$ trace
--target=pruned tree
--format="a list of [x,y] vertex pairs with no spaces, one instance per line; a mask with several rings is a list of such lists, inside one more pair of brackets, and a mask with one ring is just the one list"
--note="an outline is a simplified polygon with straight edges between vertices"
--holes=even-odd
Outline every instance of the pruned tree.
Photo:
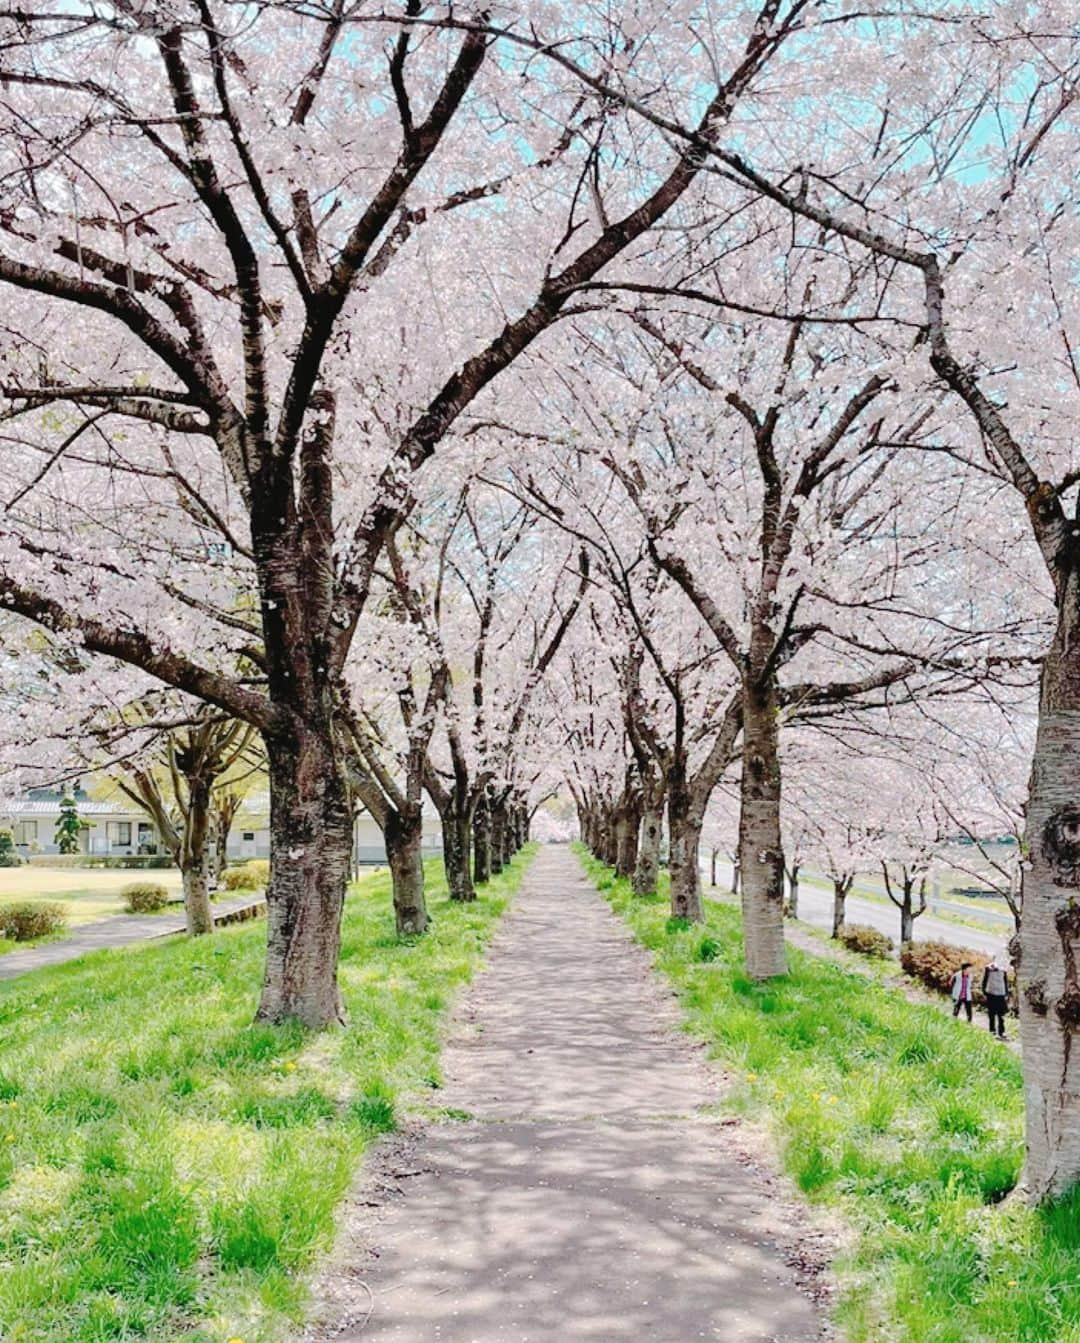
[[151,742],[134,757],[120,756],[115,777],[118,788],[153,820],[162,842],[182,874],[186,928],[192,936],[213,932],[214,922],[210,901],[211,887],[222,869],[221,848],[225,847],[219,831],[223,807],[229,811],[238,780],[263,766],[252,726],[208,709],[195,714],[190,724],[151,734]]

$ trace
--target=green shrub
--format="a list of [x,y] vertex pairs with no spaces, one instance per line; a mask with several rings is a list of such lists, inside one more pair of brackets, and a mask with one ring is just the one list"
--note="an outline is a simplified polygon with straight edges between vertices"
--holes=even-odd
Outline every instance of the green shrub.
[[975,1002],[982,1004],[986,1001],[981,989],[982,974],[989,960],[986,956],[974,950],[930,941],[906,943],[901,952],[901,965],[906,972],[933,990],[945,994],[950,994],[954,975],[964,962],[969,962]]
[[840,929],[838,937],[842,944],[850,950],[866,955],[881,958],[891,956],[894,945],[892,939],[871,926],[856,924],[843,924]]
[[0,867],[13,867],[21,865],[22,859],[15,848],[13,834],[10,829],[0,829]]
[[169,892],[162,884],[148,882],[135,882],[124,886],[120,893],[123,898],[128,911],[134,913],[150,913],[164,908],[169,902]]
[[265,860],[254,859],[238,866],[227,869],[223,875],[222,884],[226,890],[232,891],[257,889],[266,886],[269,881],[269,863]]
[[697,945],[696,952],[696,959],[701,962],[711,962],[716,960],[721,950],[720,944],[713,938],[709,936],[704,936]]
[[5,937],[11,940],[22,942],[46,936],[58,931],[66,925],[67,919],[65,908],[59,903],[26,901],[8,904],[0,907],[0,929]]

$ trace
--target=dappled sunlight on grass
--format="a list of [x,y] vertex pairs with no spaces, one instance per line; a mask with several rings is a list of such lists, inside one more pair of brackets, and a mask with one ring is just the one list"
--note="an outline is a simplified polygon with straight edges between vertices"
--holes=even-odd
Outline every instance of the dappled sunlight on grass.
[[430,935],[404,943],[395,939],[387,874],[365,878],[352,891],[346,905],[340,978],[349,1016],[348,1029],[324,1035],[252,1024],[262,972],[266,925],[246,924],[204,939],[130,948],[39,972],[0,987],[0,1332],[7,1343],[94,1343],[110,1339],[277,1340],[302,1306],[303,1272],[332,1239],[335,1211],[371,1138],[392,1127],[406,1092],[437,1086],[441,1026],[454,994],[468,980],[529,856],[523,855],[470,906],[449,903],[439,863],[429,864]]
[[788,948],[793,973],[784,979],[755,984],[744,974],[738,909],[708,901],[706,927],[673,927],[665,900],[636,900],[628,885],[583,853],[587,870],[680,991],[689,1027],[734,1074],[731,1106],[753,1117],[768,1117],[781,1149],[785,1168],[808,1197],[838,1206],[856,1231],[854,1246],[839,1265],[842,1287],[838,1313],[852,1343],[1080,1343],[1080,1192],[1055,1209],[1039,1213],[1004,1198],[1016,1183],[1022,1162],[1022,1089],[1019,1060],[980,1029],[955,1022],[933,1006],[913,1005],[903,994],[853,970]]

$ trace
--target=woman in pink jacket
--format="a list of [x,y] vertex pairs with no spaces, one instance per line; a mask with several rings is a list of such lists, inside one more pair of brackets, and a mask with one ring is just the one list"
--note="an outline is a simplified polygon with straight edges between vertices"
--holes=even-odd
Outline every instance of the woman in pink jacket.
[[973,986],[970,962],[964,962],[959,970],[954,975],[951,988],[951,995],[953,1002],[953,1016],[958,1017],[962,1007],[966,1010],[967,1019],[970,1023],[973,1018]]

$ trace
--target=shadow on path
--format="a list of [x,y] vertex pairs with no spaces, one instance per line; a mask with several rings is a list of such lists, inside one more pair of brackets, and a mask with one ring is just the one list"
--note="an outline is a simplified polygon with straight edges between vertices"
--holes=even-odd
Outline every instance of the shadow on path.
[[350,1213],[336,1260],[318,1289],[323,1320],[307,1337],[384,1343],[575,1343],[579,1340],[673,1343],[703,1339],[737,1343],[810,1343],[824,1336],[822,1320],[783,1259],[784,1209],[771,1201],[769,1186],[735,1156],[728,1126],[712,1117],[720,1077],[705,1066],[700,1048],[676,1033],[678,1009],[650,970],[648,957],[595,892],[567,848],[542,849],[457,1019],[457,1033],[443,1057],[447,1085],[437,1102],[463,1119],[427,1127],[411,1142],[390,1143]]

